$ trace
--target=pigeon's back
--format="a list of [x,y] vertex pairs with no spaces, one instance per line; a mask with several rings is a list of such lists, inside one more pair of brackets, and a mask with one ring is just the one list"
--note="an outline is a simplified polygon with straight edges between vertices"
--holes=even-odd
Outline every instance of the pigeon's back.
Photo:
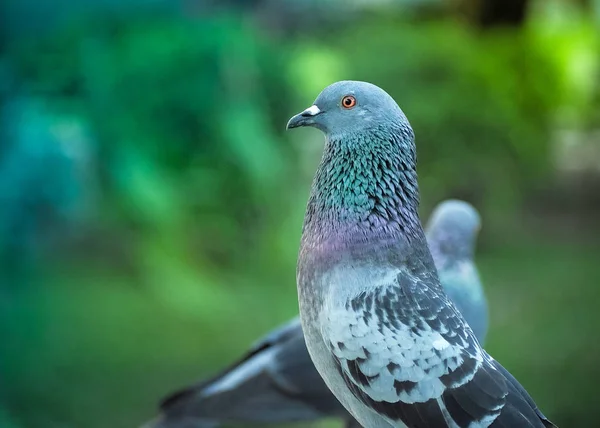
[[325,386],[322,380],[312,366],[306,364],[308,357],[299,320],[295,319],[261,340],[239,361],[210,380],[172,394],[161,403],[161,416],[146,427],[149,428],[203,428],[216,427],[226,422],[263,423],[310,421],[333,416],[349,417],[347,412]]

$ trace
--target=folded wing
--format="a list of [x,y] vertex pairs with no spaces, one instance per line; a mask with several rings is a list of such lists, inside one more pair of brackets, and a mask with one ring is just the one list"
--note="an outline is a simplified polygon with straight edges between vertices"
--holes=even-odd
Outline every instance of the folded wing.
[[524,389],[479,346],[472,332],[441,289],[430,289],[426,284],[432,280],[399,270],[391,283],[378,284],[327,311],[329,318],[322,321],[323,335],[342,376],[355,397],[385,417],[393,426],[399,422],[411,427],[484,427],[491,426],[544,427],[543,418]]

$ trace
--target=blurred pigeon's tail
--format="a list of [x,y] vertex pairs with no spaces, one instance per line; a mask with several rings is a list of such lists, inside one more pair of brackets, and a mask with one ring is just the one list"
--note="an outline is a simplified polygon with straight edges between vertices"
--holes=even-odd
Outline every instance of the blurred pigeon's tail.
[[253,346],[251,350],[238,361],[212,378],[174,393],[162,400],[160,404],[160,413],[162,418],[143,428],[208,428],[231,422],[261,424],[262,427],[267,424],[318,420],[324,417],[347,416],[349,415],[325,385],[312,363],[304,342],[300,321],[296,318],[290,322],[272,332]]
[[354,419],[350,419],[346,421],[344,427],[347,428],[364,428]]
[[545,416],[539,409],[536,409],[536,412],[542,421],[542,422],[546,428],[558,428],[558,426],[556,425],[547,418]]
[[[301,398],[281,388],[276,379],[277,374],[268,370],[275,364],[271,362],[272,353],[263,351],[258,358],[248,360],[210,381],[189,387],[174,393],[164,399],[160,405],[162,417],[161,424],[143,428],[212,428],[218,426],[218,422],[233,421],[253,423],[270,423],[313,420],[319,419],[325,416]],[[194,420],[194,425],[183,423]],[[201,419],[202,424],[197,420]]]

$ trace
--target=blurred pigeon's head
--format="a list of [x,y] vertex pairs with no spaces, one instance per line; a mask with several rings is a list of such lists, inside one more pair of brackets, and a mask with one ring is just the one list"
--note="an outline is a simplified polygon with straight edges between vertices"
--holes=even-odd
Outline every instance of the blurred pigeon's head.
[[287,125],[287,129],[308,126],[317,128],[323,132],[329,137],[333,136],[337,139],[364,133],[370,130],[385,133],[389,127],[410,129],[407,119],[392,97],[380,88],[370,83],[357,81],[339,81],[325,88],[316,99],[313,105],[290,119]]
[[432,251],[436,251],[456,258],[473,256],[477,236],[481,226],[481,221],[480,216],[476,209],[470,204],[466,202],[458,200],[446,200],[438,205],[434,210],[426,227],[426,234]]

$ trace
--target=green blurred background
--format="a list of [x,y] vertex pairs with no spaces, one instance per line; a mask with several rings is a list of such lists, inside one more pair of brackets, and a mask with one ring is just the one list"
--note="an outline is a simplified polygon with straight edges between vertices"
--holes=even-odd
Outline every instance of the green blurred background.
[[[384,88],[398,101],[414,127],[417,139],[423,220],[435,204],[448,197],[465,198],[481,210],[484,224],[476,256],[491,304],[491,324],[487,349],[520,379],[547,415],[562,427],[595,426],[600,420],[597,386],[600,379],[600,267],[600,1],[551,0],[455,0],[323,1],[81,0],[4,0],[0,5],[0,399],[1,428],[131,428],[154,416],[159,397],[216,371],[240,355],[254,339],[296,314],[295,263],[308,188],[322,149],[322,136],[317,131],[284,132],[287,118],[309,105],[324,86],[340,79],[368,80]],[[320,425],[336,427],[334,420]]]

